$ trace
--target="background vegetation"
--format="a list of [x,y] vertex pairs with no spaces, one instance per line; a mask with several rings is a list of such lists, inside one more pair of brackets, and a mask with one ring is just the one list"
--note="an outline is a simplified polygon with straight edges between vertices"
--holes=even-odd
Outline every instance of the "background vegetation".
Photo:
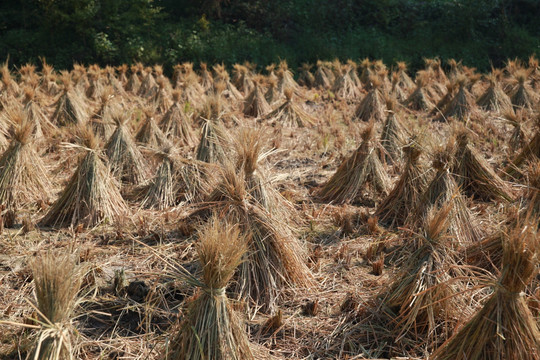
[[388,63],[405,59],[414,69],[422,65],[422,57],[461,58],[465,64],[487,71],[491,63],[499,65],[508,58],[525,58],[534,53],[540,54],[540,1],[533,0],[238,0],[4,0],[0,2],[0,58],[10,57],[10,64],[37,63],[41,55],[58,68],[69,68],[74,62],[108,64],[132,63],[138,61],[163,64],[170,68],[172,64],[185,61],[231,64],[248,60],[263,65],[285,58],[293,66],[318,59],[381,58]]

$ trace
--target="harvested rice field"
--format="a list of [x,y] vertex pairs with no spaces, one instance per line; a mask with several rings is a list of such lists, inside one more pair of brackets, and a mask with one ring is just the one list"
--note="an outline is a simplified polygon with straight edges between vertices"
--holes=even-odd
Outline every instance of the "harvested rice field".
[[250,62],[233,66],[179,63],[168,78],[160,66],[107,67],[74,65],[71,71],[60,71],[47,64],[0,68],[0,359],[454,359],[540,359],[540,236],[540,66],[533,56],[526,62],[508,60],[505,67],[482,74],[455,61],[425,60],[425,68],[412,75],[404,63],[388,64],[376,60],[320,62],[292,71],[284,61],[263,71]]

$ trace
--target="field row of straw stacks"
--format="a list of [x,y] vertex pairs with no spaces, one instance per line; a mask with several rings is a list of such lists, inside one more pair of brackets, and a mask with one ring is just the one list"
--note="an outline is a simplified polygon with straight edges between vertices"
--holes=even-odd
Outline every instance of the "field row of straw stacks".
[[510,59],[504,68],[481,74],[457,61],[425,60],[425,68],[411,76],[403,62],[388,67],[380,61],[319,62],[299,68],[295,77],[285,62],[262,69],[250,63],[232,67],[178,64],[171,79],[160,66],[105,67],[75,65],[72,71],[58,71],[46,63],[12,68],[6,63],[0,68],[0,359],[386,359],[400,357],[441,359],[540,359],[539,219],[540,215],[540,66],[533,56],[526,62]]

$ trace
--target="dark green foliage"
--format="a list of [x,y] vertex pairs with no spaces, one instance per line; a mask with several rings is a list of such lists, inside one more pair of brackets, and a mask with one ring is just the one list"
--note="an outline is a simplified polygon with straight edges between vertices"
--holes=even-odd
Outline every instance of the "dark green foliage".
[[421,57],[460,58],[464,64],[488,71],[491,65],[500,66],[507,58],[526,58],[534,52],[540,53],[540,27],[536,25],[540,14],[540,2],[533,0],[334,0],[123,0],[5,0],[0,3],[0,58],[10,55],[10,64],[38,63],[38,56],[44,56],[59,69],[69,67],[75,62],[109,64],[130,63],[137,61],[170,65],[185,61],[230,64],[247,60],[263,65],[286,58],[293,69],[302,62],[314,62],[318,59],[379,58],[390,64],[399,59],[407,61],[413,71],[424,65]]

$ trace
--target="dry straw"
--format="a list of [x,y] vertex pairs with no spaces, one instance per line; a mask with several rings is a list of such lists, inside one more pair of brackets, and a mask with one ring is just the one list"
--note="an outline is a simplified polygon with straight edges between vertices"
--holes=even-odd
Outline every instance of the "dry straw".
[[515,88],[510,97],[512,104],[516,110],[518,109],[531,110],[533,109],[534,101],[534,94],[531,90],[527,84],[530,75],[530,71],[523,69],[519,69],[513,74],[514,78]]
[[362,133],[362,142],[355,152],[340,165],[334,174],[318,191],[316,196],[323,201],[331,201],[337,203],[353,202],[361,195],[361,191],[369,184],[373,190],[380,194],[386,192],[389,186],[390,181],[386,172],[377,154],[377,149],[372,138],[373,136],[373,122]]
[[330,79],[329,79],[325,70],[325,65],[322,61],[317,61],[317,70],[315,71],[314,78],[314,86],[323,89],[328,89],[332,86],[331,83]]
[[303,63],[300,68],[300,73],[298,79],[298,84],[306,87],[309,88],[315,87],[315,83],[316,83],[315,77],[311,71],[313,64]]
[[536,124],[536,130],[535,134],[528,144],[526,144],[520,152],[507,167],[504,172],[510,177],[514,178],[518,178],[523,175],[520,169],[527,161],[535,161],[540,159],[540,118]]
[[410,222],[418,224],[419,220],[424,218],[432,207],[439,208],[449,201],[453,203],[449,216],[449,233],[455,240],[459,244],[470,244],[479,240],[480,236],[476,227],[475,221],[471,212],[468,208],[464,197],[453,175],[449,169],[453,161],[454,153],[455,140],[450,139],[446,147],[435,148],[433,167],[436,171],[435,177],[431,181],[422,195],[417,210],[411,213]]
[[263,118],[273,124],[279,124],[286,127],[310,127],[317,123],[317,120],[302,109],[300,105],[296,104],[292,99],[293,95],[293,90],[289,88],[284,91],[286,102],[273,111],[268,114]]
[[465,128],[459,127],[456,134],[457,140],[457,149],[453,166],[451,171],[455,174],[458,184],[464,192],[485,201],[495,200],[496,201],[510,202],[513,198],[509,187],[493,170],[490,165],[478,151],[469,143],[469,136]]
[[377,76],[372,76],[370,79],[371,89],[369,92],[362,100],[355,110],[354,119],[360,120],[365,122],[374,121],[382,121],[385,117],[385,103],[383,94],[381,91],[382,80]]
[[512,104],[510,98],[506,94],[502,88],[500,84],[500,80],[502,76],[502,71],[497,69],[492,69],[492,71],[488,78],[490,84],[487,90],[478,98],[477,103],[478,106],[487,111],[492,111],[501,114],[506,114],[513,111]]
[[249,193],[244,176],[239,176],[232,165],[228,165],[222,168],[219,182],[200,209],[196,210],[192,217],[206,219],[212,211],[219,216],[225,216],[228,221],[238,224],[242,234],[246,237],[248,244],[248,251],[245,256],[245,260],[240,267],[233,290],[237,297],[245,301],[249,311],[253,313],[258,311],[271,312],[276,310],[278,301],[282,295],[283,291],[294,285],[301,286],[309,286],[313,285],[312,275],[305,263],[305,251],[300,243],[294,236],[288,224],[290,219],[282,218],[282,212],[273,213],[262,207]]
[[478,313],[470,320],[441,347],[433,354],[432,359],[437,360],[485,359],[532,360],[540,359],[540,332],[538,325],[527,304],[523,291],[538,271],[537,262],[540,245],[537,230],[537,223],[531,223],[525,222],[524,226],[519,226],[512,230],[503,243],[502,273],[493,285],[493,292]]
[[249,94],[244,101],[244,106],[243,111],[244,115],[259,118],[271,112],[271,107],[268,103],[261,88],[261,83],[262,79],[258,78],[255,82],[253,88]]
[[123,182],[134,184],[139,184],[145,181],[149,175],[149,169],[145,159],[137,147],[127,125],[130,116],[125,116],[120,112],[116,112],[111,115],[112,119],[116,125],[116,129],[109,139],[105,147],[105,153],[109,159],[108,163],[111,171],[111,174]]
[[198,289],[196,293],[188,302],[185,313],[178,332],[165,350],[165,359],[174,360],[232,359],[236,360],[255,359],[253,352],[249,343],[245,327],[241,318],[232,307],[226,293],[226,289],[238,266],[242,263],[247,249],[245,237],[241,236],[238,227],[226,222],[220,222],[216,218],[212,218],[199,234],[199,241],[197,245],[197,251],[202,269],[202,278],[198,279],[183,268],[177,267],[177,276]]
[[476,106],[474,98],[467,89],[466,87],[470,80],[464,75],[460,75],[456,78],[454,86],[457,88],[457,92],[450,102],[445,106],[443,112],[436,120],[441,121],[446,121],[451,118],[454,118],[461,121],[468,121],[473,113],[475,112]]
[[228,142],[227,130],[224,127],[219,119],[209,119],[204,121],[202,128],[200,141],[196,153],[196,158],[197,160],[209,163],[222,163],[225,159],[225,151],[223,147],[223,144]]
[[390,227],[398,227],[403,226],[406,222],[408,215],[418,207],[422,195],[427,185],[427,173],[420,163],[421,150],[415,139],[411,139],[408,144],[404,149],[406,160],[401,176],[391,192],[380,204],[375,213],[381,223]]
[[55,111],[52,117],[52,122],[59,126],[76,125],[80,125],[86,122],[88,117],[86,109],[86,104],[81,96],[73,86],[72,80],[70,74],[64,74],[62,77],[64,88],[63,93],[57,101],[55,105]]
[[434,108],[434,105],[431,101],[426,93],[425,87],[428,83],[429,79],[429,74],[424,71],[419,71],[416,77],[416,88],[410,96],[405,100],[404,105],[412,110],[423,111],[428,111]]
[[191,120],[184,112],[183,106],[181,104],[181,90],[173,90],[172,94],[173,100],[173,104],[167,111],[162,118],[159,124],[160,127],[169,138],[179,141],[180,145],[192,148],[196,142],[196,138],[192,127]]
[[33,124],[26,120],[25,115],[20,112],[13,112],[10,117],[13,122],[12,139],[9,146],[0,157],[0,202],[7,210],[16,211],[25,206],[34,205],[39,201],[47,201],[51,195],[51,182],[47,171],[42,160],[35,149],[35,145],[32,138]]
[[153,109],[147,107],[144,111],[144,115],[146,118],[141,126],[135,135],[135,139],[137,143],[142,144],[146,146],[154,149],[158,149],[164,147],[171,146],[170,142],[155,122]]
[[396,115],[396,107],[395,100],[388,98],[386,99],[388,114],[381,133],[380,142],[385,151],[384,156],[387,163],[392,164],[399,162],[403,156],[402,147],[406,141],[407,133],[404,127]]
[[36,360],[59,360],[74,359],[73,340],[75,334],[72,322],[73,311],[77,303],[77,295],[82,282],[83,274],[80,267],[75,262],[73,256],[49,253],[37,256],[30,264],[33,273],[35,289],[36,302],[35,309],[39,315],[36,322],[40,325],[35,346],[29,358]]
[[120,193],[118,182],[110,173],[108,168],[101,159],[98,141],[92,132],[88,127],[78,129],[78,136],[84,145],[70,145],[84,149],[85,154],[81,157],[78,167],[59,197],[39,223],[44,226],[75,226],[79,224],[90,227],[98,224],[107,219],[113,221],[118,217],[127,213],[128,209]]
[[447,202],[439,209],[431,211],[426,217],[423,233],[414,240],[414,251],[405,262],[403,269],[383,297],[383,310],[391,317],[397,341],[403,338],[412,338],[416,346],[423,342],[428,347],[436,347],[438,343],[450,336],[456,323],[456,319],[462,312],[465,304],[460,302],[457,296],[458,290],[449,269],[453,269],[455,274],[459,274],[457,257],[448,241],[449,214],[452,210],[453,202]]
[[351,65],[344,65],[342,70],[340,72],[340,76],[336,80],[332,89],[332,91],[338,98],[342,99],[351,100],[358,99],[361,94],[360,90],[354,82],[352,73],[355,72],[355,68]]

